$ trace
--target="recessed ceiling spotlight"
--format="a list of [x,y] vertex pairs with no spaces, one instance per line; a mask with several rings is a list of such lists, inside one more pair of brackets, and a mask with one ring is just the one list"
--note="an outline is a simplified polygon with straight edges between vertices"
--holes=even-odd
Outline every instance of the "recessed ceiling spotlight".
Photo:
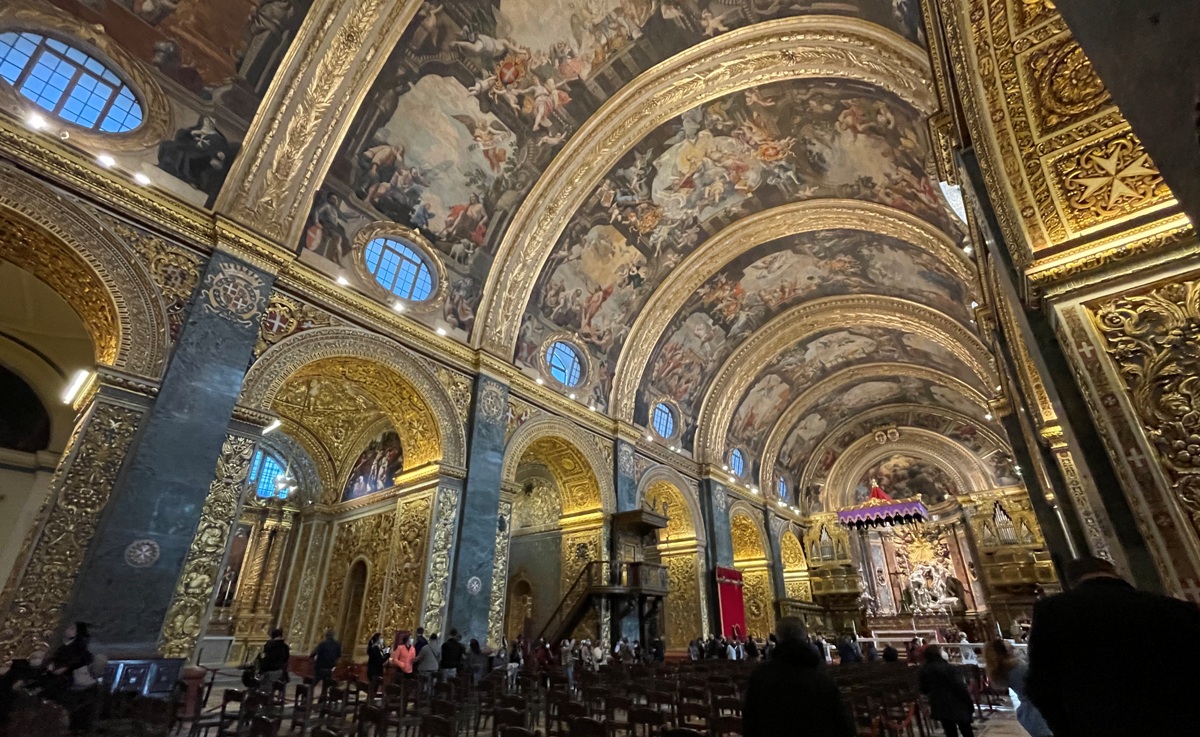
[[116,165],[116,160],[110,155],[106,153],[101,153],[96,156],[96,162],[105,168],[111,168]]
[[589,409],[592,411],[596,411],[597,407],[593,404],[594,405],[589,405]]
[[151,184],[152,180],[146,174],[139,172],[133,173],[133,180],[138,184],[142,186],[147,186]]
[[536,384],[540,385],[544,385],[544,379],[540,377],[537,377],[535,381],[536,381]]
[[576,399],[576,394],[574,393],[570,393],[568,397],[572,400]]
[[36,130],[43,130],[48,128],[49,124],[45,117],[35,112],[28,114],[26,119],[28,126]]
[[728,471],[729,469],[727,464],[723,464],[722,467],[723,470]]
[[985,414],[985,420],[990,422],[993,418],[992,412],[991,414],[990,412]]
[[964,252],[967,256],[972,255],[973,251],[973,247],[969,245],[963,248]]
[[399,302],[395,302],[393,305],[394,312],[402,313],[406,310],[405,305]]
[[443,328],[441,327],[436,328],[436,333],[440,336],[445,336],[447,335],[447,331]]
[[972,300],[970,304],[971,309],[976,309],[979,307],[979,303],[976,301]]

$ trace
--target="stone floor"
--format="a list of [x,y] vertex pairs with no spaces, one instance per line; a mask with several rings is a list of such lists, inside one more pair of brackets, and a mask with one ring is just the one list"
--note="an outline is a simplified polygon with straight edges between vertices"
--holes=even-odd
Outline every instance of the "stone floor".
[[976,737],[1028,737],[1027,733],[1016,721],[1015,712],[1008,710],[999,710],[990,714],[987,720],[982,722],[976,722]]

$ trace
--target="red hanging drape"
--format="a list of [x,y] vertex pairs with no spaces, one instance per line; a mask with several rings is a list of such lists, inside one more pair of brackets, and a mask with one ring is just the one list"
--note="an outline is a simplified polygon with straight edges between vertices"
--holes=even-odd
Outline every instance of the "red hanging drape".
[[742,589],[743,581],[741,572],[733,568],[716,567],[716,574],[718,597],[720,612],[720,635],[727,637],[744,637],[746,632],[744,603]]

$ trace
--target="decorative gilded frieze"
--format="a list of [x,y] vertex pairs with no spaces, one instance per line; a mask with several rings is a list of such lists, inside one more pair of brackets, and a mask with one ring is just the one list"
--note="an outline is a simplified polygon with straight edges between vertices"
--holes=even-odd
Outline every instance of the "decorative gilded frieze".
[[669,592],[666,601],[666,644],[668,648],[678,650],[686,648],[688,643],[704,630],[704,624],[701,619],[701,612],[704,607],[700,564],[704,551],[693,551],[689,553],[663,556],[663,563],[667,569]]
[[387,603],[384,613],[383,632],[391,633],[404,629],[412,629],[419,620],[432,518],[432,502],[428,495],[399,501],[387,581]]
[[432,543],[430,551],[424,608],[421,623],[429,632],[442,632],[446,619],[451,573],[451,557],[459,505],[460,494],[458,490],[450,487],[442,487],[438,492],[437,507],[432,534]]
[[190,658],[205,624],[205,618],[220,574],[220,570],[250,468],[255,445],[252,439],[228,434],[217,461],[216,474],[205,500],[200,522],[188,551],[160,636],[159,651],[163,657]]
[[[340,631],[344,625],[349,629],[375,631],[379,629],[383,608],[383,596],[396,519],[395,507],[380,512],[337,523],[335,527],[333,544],[329,554],[320,617],[312,631],[314,635],[327,627]],[[365,561],[367,568],[367,578],[358,620],[344,623],[341,618],[346,609],[346,583],[352,567],[357,561]],[[341,636],[344,640],[350,632],[341,632]]]
[[[1038,285],[1177,243],[1183,216],[1158,171],[1120,113],[1100,79],[1049,0],[940,0],[940,8],[967,118],[978,150],[984,178],[1005,238],[1020,265],[1040,270]],[[1094,236],[1146,218],[1155,218],[1139,235],[1100,247]]]
[[62,607],[67,603],[88,546],[96,530],[100,513],[108,501],[143,414],[141,410],[97,400],[75,431],[51,484],[51,491],[26,539],[21,557],[14,566],[0,601],[0,660],[8,661],[15,657],[25,657],[37,650],[46,650],[55,635]]

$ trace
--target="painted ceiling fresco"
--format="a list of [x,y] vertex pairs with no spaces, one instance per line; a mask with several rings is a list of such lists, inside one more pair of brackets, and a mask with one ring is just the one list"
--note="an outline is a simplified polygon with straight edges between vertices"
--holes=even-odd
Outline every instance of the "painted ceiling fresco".
[[832,294],[872,294],[914,300],[939,310],[969,326],[971,290],[934,255],[898,240],[859,231],[837,230],[809,233],[777,239],[743,254],[701,286],[669,324],[651,357],[638,401],[636,421],[644,423],[651,405],[665,396],[678,405],[684,428],[683,445],[689,448],[694,430],[694,418],[713,375],[742,341],[788,307]]
[[859,364],[891,362],[929,367],[960,379],[983,392],[984,388],[975,373],[943,346],[917,333],[876,326],[862,326],[827,330],[814,334],[784,351],[760,371],[757,379],[741,399],[729,429],[727,447],[743,447],[753,456],[760,455],[767,437],[785,409],[807,389],[838,370]]
[[896,453],[875,464],[864,473],[855,488],[855,503],[861,503],[869,497],[871,487],[877,483],[884,492],[896,500],[918,497],[928,506],[933,506],[959,494],[960,490],[945,470],[927,460],[906,454]]
[[[827,434],[854,416],[876,407],[893,404],[910,404],[938,406],[981,420],[986,410],[966,396],[944,385],[920,378],[899,375],[892,378],[877,378],[861,382],[819,398],[801,412],[799,421],[788,432],[779,453],[778,464],[793,478],[800,478],[814,448]],[[817,460],[821,466],[832,466],[835,457]]]
[[202,193],[211,205],[240,147],[240,142],[313,0],[49,0],[54,5],[90,24],[100,24],[113,40],[160,75],[168,95],[179,107],[176,118],[183,127],[158,147],[158,168]]
[[[433,242],[446,265],[450,283],[442,313],[419,318],[465,336],[470,333],[492,258],[509,220],[562,144],[613,94],[648,68],[703,40],[732,29],[772,18],[817,12],[863,17],[923,43],[918,9],[915,0],[862,0],[816,4],[771,0],[447,0],[429,0],[405,32],[362,105],[328,177],[317,196],[300,249],[303,258],[327,269],[349,271],[350,245],[359,229],[374,221],[392,221],[422,232]],[[842,115],[842,128],[868,137],[881,132],[897,147],[911,114],[869,101],[844,115],[840,101],[812,95],[794,99],[770,89],[729,98],[685,116],[687,129],[704,136],[705,145],[719,137],[714,154],[728,159],[727,175],[738,173],[739,193],[719,196],[710,181],[705,190],[717,200],[707,205],[675,196],[658,220],[689,219],[684,208],[728,207],[774,177],[778,187],[804,189],[808,169],[828,169],[833,180],[861,164],[868,175],[880,165],[831,148],[825,117]],[[775,125],[785,110],[792,116],[807,109],[816,116],[802,140],[791,139]],[[642,233],[651,228],[650,217],[633,207],[629,209]],[[736,127],[741,130],[741,144],[728,144]],[[660,145],[679,131],[651,137]],[[904,179],[894,189],[917,186]],[[624,195],[621,207],[634,204]]]

